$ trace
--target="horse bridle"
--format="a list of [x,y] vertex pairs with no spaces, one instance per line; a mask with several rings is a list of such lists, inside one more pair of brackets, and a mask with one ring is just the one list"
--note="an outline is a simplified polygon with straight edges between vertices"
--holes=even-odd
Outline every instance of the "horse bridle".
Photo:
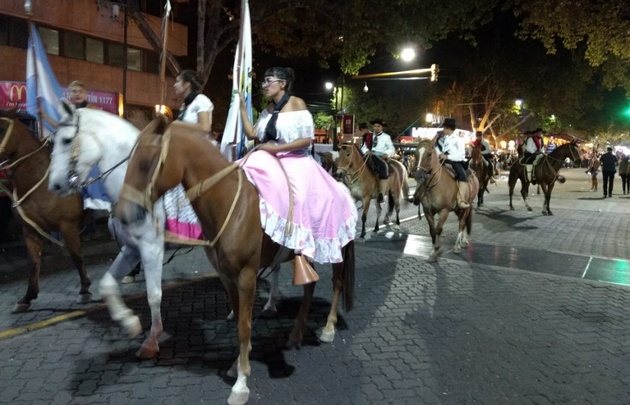
[[[355,183],[360,177],[363,172],[366,168],[367,162],[369,155],[363,160],[362,164],[357,170],[351,171],[350,167],[352,166],[352,160],[345,166],[337,166],[337,170],[341,170],[345,171],[350,178],[349,184]],[[345,145],[349,147],[353,148],[355,146]]]
[[[60,123],[58,127],[75,127],[75,131],[71,145],[71,154],[69,163],[68,178],[69,187],[74,190],[78,190],[87,186],[105,177],[121,165],[128,161],[135,148],[135,145],[134,147],[129,155],[96,177],[88,179],[82,182],[79,174],[77,168],[80,152],[81,141],[79,132],[80,128],[79,121],[79,116],[77,116],[76,123]],[[93,137],[94,141],[103,149],[103,146],[96,137]],[[55,136],[57,131],[53,132],[53,137]]]

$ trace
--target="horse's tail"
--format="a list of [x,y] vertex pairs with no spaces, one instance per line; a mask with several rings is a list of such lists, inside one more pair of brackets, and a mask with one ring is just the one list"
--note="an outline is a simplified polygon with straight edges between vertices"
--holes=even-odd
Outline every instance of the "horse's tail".
[[343,288],[342,303],[344,311],[348,312],[352,310],[354,306],[354,296],[355,274],[355,254],[354,241],[351,241],[342,248],[343,260],[342,274],[343,282]]

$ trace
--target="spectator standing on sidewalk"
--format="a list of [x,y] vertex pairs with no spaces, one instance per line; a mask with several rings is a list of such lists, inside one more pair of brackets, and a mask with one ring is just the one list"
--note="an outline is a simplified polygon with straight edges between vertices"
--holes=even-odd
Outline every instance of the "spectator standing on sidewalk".
[[607,152],[600,157],[603,179],[603,197],[606,198],[606,197],[610,198],[612,194],[614,180],[614,176],[616,172],[616,165],[618,161],[617,157],[613,153],[613,148],[608,146]]
[[600,164],[598,156],[593,152],[593,156],[590,160],[588,169],[587,169],[586,173],[591,175],[591,181],[592,185],[589,191],[592,192],[596,192],[598,185],[597,175],[599,174]]
[[619,173],[622,180],[622,184],[623,194],[625,195],[630,193],[630,155],[624,155],[619,164]]

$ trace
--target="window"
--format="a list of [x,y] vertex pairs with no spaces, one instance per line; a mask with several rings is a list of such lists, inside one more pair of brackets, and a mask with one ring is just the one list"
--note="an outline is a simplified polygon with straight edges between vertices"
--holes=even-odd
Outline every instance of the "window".
[[63,32],[63,56],[74,59],[85,60],[85,51],[84,36],[82,35],[69,32]]
[[131,70],[142,71],[142,53],[140,49],[131,48],[127,47],[127,68]]
[[144,71],[150,73],[155,73],[155,74],[159,73],[160,66],[159,63],[159,56],[156,52],[148,51],[144,51],[145,61],[144,67]]
[[123,45],[115,43],[107,43],[107,53],[106,64],[111,66],[118,67],[123,67]]
[[39,32],[42,42],[47,53],[55,55],[60,55],[59,38],[59,31],[44,27],[40,27]]
[[9,45],[9,32],[8,28],[9,24],[9,18],[6,16],[0,15],[0,45],[5,45],[5,46]]
[[86,61],[102,64],[104,63],[104,43],[103,41],[91,38],[86,38]]

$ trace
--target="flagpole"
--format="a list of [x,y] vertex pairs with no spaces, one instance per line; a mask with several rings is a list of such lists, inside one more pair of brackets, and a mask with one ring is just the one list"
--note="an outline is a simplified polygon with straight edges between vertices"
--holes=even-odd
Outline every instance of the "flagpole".
[[[247,0],[241,0],[240,24],[239,29],[238,49],[239,51],[237,62],[237,82],[238,100],[236,100],[240,105],[240,98],[242,96],[244,80],[242,80],[242,76],[244,47],[244,43],[243,39],[244,35],[244,28],[245,20],[244,16]],[[234,139],[237,143],[236,158],[240,159],[244,153],[243,152],[245,146],[243,140],[237,138],[242,135],[238,133],[239,126],[237,124],[235,127]],[[242,131],[242,125],[241,127],[241,133]]]
[[164,22],[163,31],[162,56],[160,70],[160,89],[161,87],[159,103],[160,107],[164,104],[164,100],[166,96],[166,77],[165,79],[166,66],[168,33],[168,20],[171,9],[170,0],[167,0],[165,6]]
[[39,139],[43,139],[43,116],[41,106],[41,101],[39,95],[39,81],[38,76],[37,61],[35,57],[35,44],[33,38],[34,24],[32,20],[32,9],[31,0],[26,0],[24,5],[28,23],[29,27],[29,33],[31,40],[31,50],[33,55],[32,62],[34,64],[35,90],[36,96],[37,112]]

